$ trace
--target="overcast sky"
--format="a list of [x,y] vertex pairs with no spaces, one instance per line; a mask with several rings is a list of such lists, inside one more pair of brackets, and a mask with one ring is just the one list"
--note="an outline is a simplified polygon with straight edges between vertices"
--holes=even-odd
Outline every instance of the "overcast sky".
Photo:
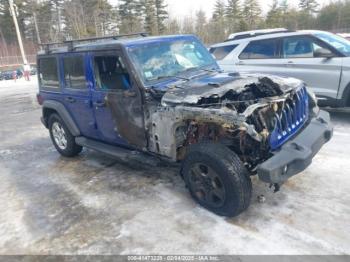
[[[168,10],[172,18],[173,17],[183,17],[192,13],[194,14],[197,10],[201,9],[205,11],[208,17],[211,16],[215,0],[165,0],[168,5]],[[273,0],[259,0],[263,13],[266,13],[270,6]],[[288,0],[289,4],[292,6],[297,6],[299,0]],[[330,2],[330,0],[318,0],[321,6]],[[112,4],[116,4],[119,0],[109,0]]]

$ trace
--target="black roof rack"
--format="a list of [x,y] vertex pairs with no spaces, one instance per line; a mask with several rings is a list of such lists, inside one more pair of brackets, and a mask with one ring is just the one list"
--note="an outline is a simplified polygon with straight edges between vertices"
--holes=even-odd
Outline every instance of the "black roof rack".
[[280,30],[282,31],[277,31],[261,33],[249,33],[235,36],[234,38],[230,38],[224,41],[225,42],[233,41],[238,40],[251,38],[259,36],[268,35],[276,34],[281,33],[285,33],[296,32],[292,30]]
[[69,51],[73,51],[75,47],[74,45],[77,43],[87,42],[91,42],[103,40],[110,39],[116,40],[121,38],[128,37],[136,36],[147,37],[149,33],[144,32],[141,32],[137,33],[124,34],[108,36],[96,37],[84,38],[80,39],[66,40],[62,42],[57,42],[45,43],[39,44],[45,48],[43,48],[45,52],[45,53],[49,53],[51,51],[50,48],[51,47],[67,46],[68,50]]

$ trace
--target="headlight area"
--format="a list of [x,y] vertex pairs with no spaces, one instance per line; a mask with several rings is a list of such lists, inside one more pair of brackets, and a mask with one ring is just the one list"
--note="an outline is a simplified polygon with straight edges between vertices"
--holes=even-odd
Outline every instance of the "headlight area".
[[315,94],[311,89],[306,87],[307,94],[309,98],[309,105],[310,113],[315,116],[319,114],[320,110],[318,106],[318,102],[317,98]]

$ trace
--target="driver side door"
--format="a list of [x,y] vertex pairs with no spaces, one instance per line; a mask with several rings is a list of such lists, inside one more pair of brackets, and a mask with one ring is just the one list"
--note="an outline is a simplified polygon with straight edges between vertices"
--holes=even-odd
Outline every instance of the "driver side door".
[[93,54],[91,61],[94,74],[94,86],[92,94],[92,98],[97,128],[98,128],[101,140],[109,143],[140,148],[144,148],[147,143],[145,132],[141,94],[136,84],[128,72],[130,72],[125,65],[121,53],[114,51],[102,52]]
[[338,89],[340,81],[342,66],[342,58],[334,54],[334,57],[330,58],[317,57],[315,53],[316,49],[328,49],[329,52],[333,52],[324,43],[310,36],[304,35],[300,36],[285,37],[281,39],[281,58],[285,68],[285,74],[291,77],[294,77],[302,80],[315,92],[317,96],[335,98],[337,98]]

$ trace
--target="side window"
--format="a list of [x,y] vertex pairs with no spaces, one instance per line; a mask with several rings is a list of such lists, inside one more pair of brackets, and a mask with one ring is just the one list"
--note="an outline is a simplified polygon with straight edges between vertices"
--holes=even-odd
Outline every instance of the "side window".
[[292,37],[283,39],[283,57],[286,58],[312,58],[316,57],[315,55],[315,51],[319,49],[326,49],[330,51],[328,52],[332,52],[329,49],[324,46],[322,46],[311,38],[303,36],[299,37]]
[[313,44],[310,38],[304,37],[294,37],[290,38],[287,38],[283,39],[283,57],[286,58],[312,58],[313,56]]
[[59,81],[58,72],[57,59],[54,57],[49,57],[47,58],[40,58],[39,61],[39,73],[40,71],[39,77],[40,85],[45,88],[45,87],[50,88],[59,88]]
[[270,40],[264,40],[254,41],[248,44],[248,45],[239,56],[240,59],[268,59],[279,58],[277,40],[273,39],[268,39]]
[[223,59],[237,47],[237,45],[228,45],[226,46],[214,47],[210,48],[209,52],[213,55],[214,55],[217,60],[221,60]]
[[70,57],[63,57],[64,75],[65,83],[67,88],[80,89],[85,89],[87,88],[85,76],[83,56],[74,56]]
[[130,82],[130,78],[125,66],[120,56],[112,55],[102,55],[94,57],[94,72],[96,83],[98,89],[107,90],[127,90],[131,88]]

